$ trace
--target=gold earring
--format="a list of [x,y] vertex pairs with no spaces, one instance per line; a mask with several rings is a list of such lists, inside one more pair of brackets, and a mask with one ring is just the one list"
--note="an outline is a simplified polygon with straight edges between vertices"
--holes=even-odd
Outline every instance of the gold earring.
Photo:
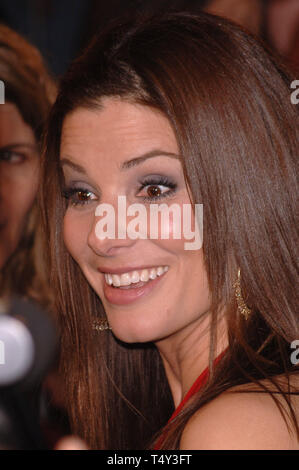
[[108,321],[105,319],[97,319],[99,320],[94,320],[92,327],[92,329],[98,331],[111,330],[111,328],[109,325]]
[[243,298],[241,290],[240,277],[241,276],[240,272],[240,268],[239,267],[238,272],[237,281],[234,283],[235,295],[238,307],[238,309],[239,313],[243,315],[245,318],[246,321],[252,312],[251,309],[247,306]]

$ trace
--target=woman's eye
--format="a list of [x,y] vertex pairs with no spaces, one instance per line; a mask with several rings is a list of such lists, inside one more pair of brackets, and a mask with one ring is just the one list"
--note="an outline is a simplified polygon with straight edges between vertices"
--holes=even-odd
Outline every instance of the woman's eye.
[[17,153],[12,151],[7,151],[0,151],[0,161],[12,164],[16,164],[23,163],[25,159],[25,156],[22,154]]
[[138,194],[141,197],[146,201],[151,201],[161,199],[168,196],[172,195],[175,191],[177,185],[166,178],[163,178],[157,181],[147,181],[143,182],[139,191]]
[[158,198],[162,196],[163,194],[169,190],[169,188],[167,188],[161,185],[149,185],[144,188],[143,192],[145,192],[146,196],[152,199],[153,198]]
[[70,205],[75,206],[88,204],[94,200],[96,200],[96,196],[90,191],[82,188],[68,188],[63,191],[63,197],[68,201]]

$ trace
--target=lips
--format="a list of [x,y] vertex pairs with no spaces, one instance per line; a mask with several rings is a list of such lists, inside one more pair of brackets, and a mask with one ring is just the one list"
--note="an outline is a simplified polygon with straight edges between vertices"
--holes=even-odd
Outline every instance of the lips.
[[[151,291],[163,283],[163,280],[167,274],[167,270],[164,273],[154,279],[143,282],[141,281],[135,284],[131,284],[130,286],[115,287],[107,283],[103,275],[104,294],[107,301],[112,304],[117,305],[124,305],[129,304],[138,300],[142,297],[149,294]],[[124,272],[128,272],[128,268],[122,271]],[[109,273],[113,273],[110,270]]]

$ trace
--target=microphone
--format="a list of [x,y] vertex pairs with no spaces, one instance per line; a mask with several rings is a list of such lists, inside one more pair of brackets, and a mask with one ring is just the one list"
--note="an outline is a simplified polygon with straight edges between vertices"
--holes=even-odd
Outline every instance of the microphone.
[[49,316],[34,302],[15,297],[11,301],[9,313],[0,315],[0,448],[13,449],[47,449],[40,427],[38,407],[38,401],[41,383],[57,356],[58,344],[56,330]]

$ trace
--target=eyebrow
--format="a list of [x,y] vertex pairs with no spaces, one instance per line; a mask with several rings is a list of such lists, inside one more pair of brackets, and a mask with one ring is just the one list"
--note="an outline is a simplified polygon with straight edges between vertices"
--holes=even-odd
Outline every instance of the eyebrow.
[[[138,165],[151,158],[161,156],[172,157],[170,158],[180,159],[180,156],[172,152],[166,152],[163,150],[158,149],[154,149],[139,156],[131,159],[122,163],[120,167],[121,171],[135,167]],[[66,165],[71,167],[78,172],[85,174],[87,173],[84,167],[74,162],[68,158],[65,157],[60,160],[61,166]]]
[[65,157],[60,160],[60,165],[62,166],[67,165],[74,169],[74,170],[78,172],[86,175],[87,174],[86,171],[83,166],[80,165],[73,162],[73,161],[66,157]]
[[166,152],[163,150],[157,149],[153,150],[124,162],[121,166],[121,170],[123,170],[131,168],[136,166],[148,159],[160,156],[172,157],[173,158],[179,159],[181,157],[180,156],[174,153],[170,152]]
[[38,150],[38,146],[36,144],[26,143],[14,143],[16,144],[11,144],[4,146],[0,147],[0,151],[7,151],[16,149],[21,148],[28,148],[32,150]]

